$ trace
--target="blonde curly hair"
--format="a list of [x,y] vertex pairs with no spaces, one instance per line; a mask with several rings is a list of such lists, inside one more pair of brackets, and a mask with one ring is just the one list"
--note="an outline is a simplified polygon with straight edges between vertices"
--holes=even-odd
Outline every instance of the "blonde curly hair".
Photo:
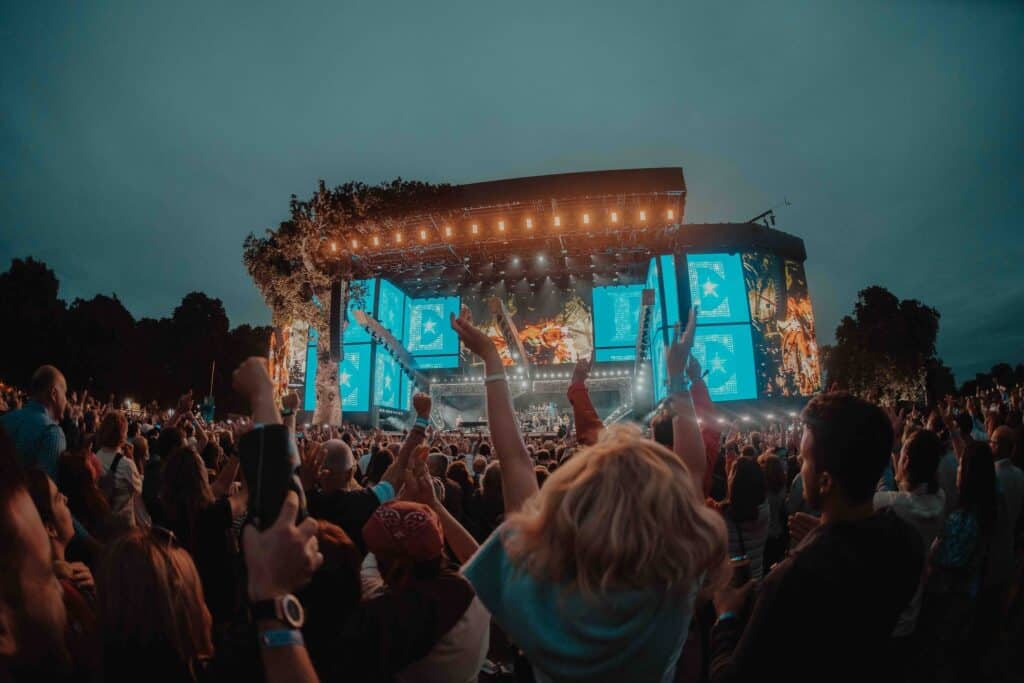
[[585,595],[591,596],[617,589],[654,589],[686,593],[702,575],[711,586],[720,585],[727,577],[727,533],[721,515],[707,507],[686,465],[674,452],[647,438],[634,426],[617,425],[603,431],[597,443],[581,450],[552,473],[539,493],[528,501],[521,511],[509,516],[504,543],[513,562],[540,580],[572,583]]

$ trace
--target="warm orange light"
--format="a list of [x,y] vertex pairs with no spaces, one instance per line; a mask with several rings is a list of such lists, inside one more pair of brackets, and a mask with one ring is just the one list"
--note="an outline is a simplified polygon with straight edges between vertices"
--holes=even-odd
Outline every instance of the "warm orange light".
[[667,212],[667,218],[670,220],[674,219],[674,212],[671,208]]
[[642,210],[639,213],[639,220],[641,221],[645,221],[646,219],[646,212]]
[[352,239],[351,242],[352,248],[353,250],[358,249],[359,245],[359,243],[357,239]]
[[403,235],[401,232],[397,232],[399,233],[396,233],[395,238],[396,243],[401,243],[403,240]]
[[560,217],[555,215],[554,220],[554,227],[555,225],[557,227],[561,225]]
[[478,234],[478,225],[474,223],[474,224],[471,225],[471,231],[473,235]]
[[337,250],[337,243],[333,241],[330,244],[330,248],[332,252],[336,252]]
[[421,241],[426,241],[427,237],[427,230],[423,229],[421,229],[420,233],[420,237]]
[[527,217],[526,222],[526,228],[528,229],[532,229],[533,225],[532,219]]
[[589,214],[585,213],[583,215],[583,223],[585,224],[589,224],[590,220],[589,219]]
[[372,239],[373,246],[379,246],[379,237],[375,235]]
[[618,217],[617,212],[613,211],[610,216],[611,220],[612,223],[616,223],[618,219]]
[[500,220],[498,223],[498,227],[499,231],[504,232],[505,228],[505,224],[504,220]]
[[449,225],[444,227],[444,232],[446,237],[451,237],[452,235],[452,229]]

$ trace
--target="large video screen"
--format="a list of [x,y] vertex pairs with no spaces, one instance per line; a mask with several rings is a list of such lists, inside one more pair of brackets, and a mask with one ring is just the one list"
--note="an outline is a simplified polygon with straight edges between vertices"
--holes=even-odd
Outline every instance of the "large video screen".
[[[474,320],[494,341],[505,365],[515,364],[513,353],[500,332],[489,302],[493,296],[503,302],[518,331],[519,339],[530,362],[534,365],[549,365],[575,362],[581,356],[591,356],[593,327],[591,305],[591,285],[579,279],[565,291],[545,279],[534,291],[523,279],[518,286],[507,289],[503,286],[466,296],[463,302],[470,308]],[[464,362],[476,364],[480,361],[463,348],[462,355]]]
[[379,348],[376,357],[376,362],[374,378],[374,404],[378,406],[400,409],[401,381],[401,370],[399,365],[389,353]]
[[343,411],[361,412],[369,410],[371,344],[359,344],[357,345],[344,345],[343,359],[339,368],[339,385]]
[[739,254],[688,254],[687,259],[688,279],[692,303],[699,306],[697,324],[722,323],[746,323],[749,319],[748,304],[745,289],[742,261]]
[[632,349],[630,357],[620,360],[632,360],[637,332],[639,311],[642,301],[643,284],[632,285],[593,287],[594,347],[598,349],[613,347],[628,347]]
[[407,299],[407,325],[406,348],[413,356],[428,355],[457,355],[459,351],[459,342],[457,334],[451,327],[449,319],[451,314],[458,315],[460,307],[460,297],[451,297]]
[[400,342],[404,341],[405,324],[406,296],[401,290],[387,280],[381,279],[380,284],[380,293],[377,310],[377,320]]
[[675,257],[670,254],[660,256],[659,261],[661,268],[661,277],[664,294],[664,305],[665,312],[664,327],[672,327],[680,321],[678,280]]
[[713,401],[722,401],[757,398],[757,382],[754,365],[750,325],[740,324],[738,325],[716,325],[697,328],[694,339],[693,354],[706,374],[704,379]]
[[784,260],[773,254],[757,252],[743,254],[744,273],[751,314],[751,324],[757,371],[758,391],[761,397],[796,396],[813,394],[820,389],[820,361],[816,339],[814,320],[802,263],[791,260]]
[[356,322],[352,314],[352,310],[362,310],[371,315],[375,314],[374,304],[376,289],[376,279],[354,281],[353,286],[350,290],[346,315],[347,324],[343,338],[343,344],[370,342],[370,334]]
[[459,355],[442,355],[440,356],[421,356],[415,358],[417,369],[423,370],[436,369],[450,369],[459,367]]

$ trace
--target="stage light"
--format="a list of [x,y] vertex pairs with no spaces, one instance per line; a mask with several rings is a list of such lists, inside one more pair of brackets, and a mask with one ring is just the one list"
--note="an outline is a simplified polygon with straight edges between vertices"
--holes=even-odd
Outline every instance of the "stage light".
[[330,244],[330,248],[332,252],[337,252],[337,243],[333,241]]
[[132,402],[130,398],[126,398],[124,402],[124,404],[126,407],[130,407],[131,403]]
[[351,242],[352,249],[354,250],[358,249],[359,245],[359,243],[357,239],[352,239]]
[[402,243],[403,239],[403,235],[401,232],[397,232],[399,233],[396,233],[395,238],[396,243]]
[[528,229],[532,229],[533,227],[533,223],[531,218],[526,218],[526,222],[525,220],[527,230]]
[[583,217],[583,222],[585,225],[590,223],[589,217],[589,214],[585,213],[584,213],[582,219]]
[[375,235],[372,238],[372,243],[374,247],[379,246],[379,237]]
[[505,228],[505,224],[504,220],[499,220],[498,224],[498,228],[500,232],[504,232]]
[[645,221],[646,219],[646,212],[642,209],[639,213],[639,220],[641,221]]
[[561,223],[560,217],[556,215],[553,222],[555,227],[560,227]]
[[517,266],[520,264],[520,260],[518,256],[514,256],[511,261],[512,265]]
[[667,212],[667,218],[670,220],[674,219],[674,210],[670,209]]
[[748,415],[744,415],[741,419],[746,422],[749,422],[751,419],[752,418]]
[[616,223],[618,219],[618,217],[617,212],[613,211],[612,213],[611,211],[610,218],[612,223]]
[[790,417],[796,417],[797,415],[798,414],[794,411],[790,411],[789,414]]
[[167,411],[169,417],[173,417],[175,413],[175,409],[172,408]]
[[475,235],[478,234],[478,225],[475,223],[471,225],[471,233]]
[[725,424],[727,420],[723,417],[719,417],[715,420],[720,424]]
[[775,418],[773,417],[775,417],[773,413],[767,413],[765,416],[765,417],[770,420]]
[[451,226],[445,226],[444,229],[444,233],[446,237],[451,237],[452,235],[452,230]]
[[543,254],[539,254],[537,258],[538,262],[542,264],[544,264],[546,260],[544,255]]
[[423,229],[421,229],[420,233],[420,237],[421,241],[426,241],[427,237],[427,230]]

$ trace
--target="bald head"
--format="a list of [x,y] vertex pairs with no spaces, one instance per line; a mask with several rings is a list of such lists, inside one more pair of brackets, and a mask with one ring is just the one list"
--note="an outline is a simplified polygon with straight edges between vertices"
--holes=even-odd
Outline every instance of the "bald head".
[[994,458],[998,460],[1011,457],[1013,453],[1015,442],[1015,435],[1014,430],[1009,427],[1004,425],[994,430],[991,438],[993,450]]
[[437,452],[433,452],[428,455],[427,460],[427,466],[431,476],[444,478],[448,464],[448,460],[444,454]]
[[66,397],[67,385],[63,374],[55,367],[51,365],[43,365],[34,372],[30,381],[30,392],[33,399],[49,408],[52,417],[58,420],[62,418],[67,402]]
[[354,475],[355,459],[349,446],[343,441],[339,439],[331,439],[322,444],[324,455],[323,467],[320,478],[320,486],[325,491],[335,491],[347,488]]

